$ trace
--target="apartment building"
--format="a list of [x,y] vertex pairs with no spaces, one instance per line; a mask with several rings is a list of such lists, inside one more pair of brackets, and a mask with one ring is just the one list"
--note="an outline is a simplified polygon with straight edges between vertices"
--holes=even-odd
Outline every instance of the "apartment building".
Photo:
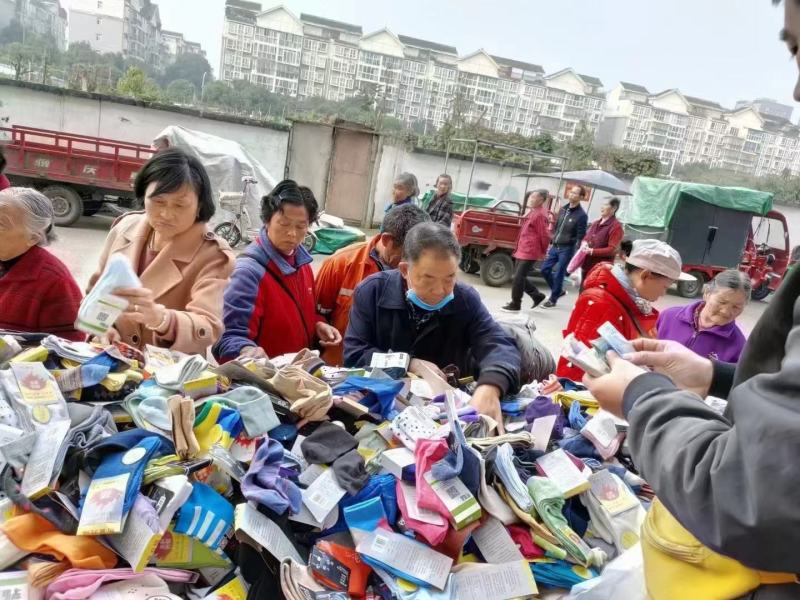
[[150,0],[71,0],[69,14],[69,43],[88,42],[91,47],[99,52],[121,53],[127,58],[135,59],[145,63],[156,69],[160,69],[163,50],[161,36],[161,22],[158,6]]
[[764,98],[758,98],[754,100],[741,100],[736,103],[735,108],[738,109],[748,105],[753,105],[762,116],[769,117],[778,117],[785,120],[791,120],[794,108],[791,106],[780,103],[772,99]]
[[195,54],[205,57],[206,53],[198,43],[185,40],[183,34],[166,30],[161,30],[161,38],[163,50],[163,57],[162,61],[164,66],[174,63],[177,57],[184,54]]
[[584,121],[596,129],[604,112],[605,103],[601,80],[566,69],[547,76],[541,66],[521,61],[493,56],[482,50],[460,57],[455,47],[394,33],[389,28],[365,34],[360,26],[306,14],[295,15],[282,5],[263,10],[259,3],[242,0],[227,0],[219,76],[228,82],[243,79],[276,92],[300,98],[318,97],[338,101],[363,93],[374,99],[377,110],[402,120],[421,133],[439,129],[456,110],[466,118],[503,132],[530,135],[547,132],[562,140],[572,137],[579,122]]
[[654,94],[641,85],[622,82],[608,94],[606,112],[598,131],[597,140],[599,144],[619,146],[634,150],[655,153],[664,165],[702,162],[712,167],[756,175],[780,174],[787,171],[796,174],[800,173],[800,129],[785,118],[761,113],[754,104],[744,104],[730,111],[717,103],[686,95],[675,88]]
[[65,50],[67,43],[66,33],[67,25],[67,12],[61,5],[59,0],[0,0],[0,30],[14,23],[18,24],[22,29],[23,40],[32,37],[46,38],[51,40],[59,50]]

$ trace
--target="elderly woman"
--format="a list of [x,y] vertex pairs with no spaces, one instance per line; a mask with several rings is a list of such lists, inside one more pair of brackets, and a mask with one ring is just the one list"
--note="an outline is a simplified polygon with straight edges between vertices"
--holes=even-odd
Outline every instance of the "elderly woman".
[[129,301],[128,309],[117,320],[108,337],[112,340],[118,339],[137,348],[149,344],[191,354],[204,354],[222,332],[223,292],[233,268],[234,257],[228,245],[208,230],[207,223],[215,212],[210,181],[204,168],[199,161],[176,147],[158,152],[138,173],[134,186],[136,197],[144,200],[145,211],[127,214],[116,221],[106,241],[97,272],[90,279],[89,290],[97,282],[110,255],[118,252],[128,258],[143,284],[141,288],[115,289],[113,293]]
[[85,336],[74,328],[81,300],[80,289],[67,268],[60,260],[43,248],[54,238],[53,225],[53,209],[50,200],[34,189],[13,187],[0,191],[0,329],[13,331],[50,333],[74,341],[82,341]]
[[312,192],[291,180],[285,180],[278,183],[270,193],[262,199],[261,214],[264,225],[257,238],[236,261],[236,267],[224,296],[224,333],[213,349],[215,357],[221,362],[234,359],[241,355],[251,357],[273,357],[314,347],[317,342],[324,347],[340,345],[342,339],[341,334],[317,313],[314,291],[314,277],[311,268],[312,258],[302,245],[310,224],[316,220],[318,213],[318,204]]
[[450,174],[442,174],[437,177],[434,196],[431,200],[426,210],[432,221],[440,224],[450,229],[453,217],[453,204],[450,195],[453,184]]
[[392,203],[387,206],[385,213],[387,213],[395,207],[401,206],[407,204],[413,204],[419,193],[419,189],[416,176],[407,172],[405,172],[398,175],[393,182],[392,195]]
[[719,273],[706,287],[703,300],[681,307],[672,307],[662,312],[657,323],[658,339],[676,341],[703,357],[733,363],[737,363],[747,340],[735,321],[742,313],[750,298],[751,290],[751,282],[749,276],[741,271],[731,269]]

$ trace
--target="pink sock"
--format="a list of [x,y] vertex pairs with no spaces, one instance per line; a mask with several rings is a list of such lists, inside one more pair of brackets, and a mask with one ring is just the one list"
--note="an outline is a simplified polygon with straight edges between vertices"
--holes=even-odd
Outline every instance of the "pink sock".
[[413,519],[409,514],[405,496],[401,488],[402,484],[398,479],[396,487],[397,501],[406,527],[425,539],[431,546],[436,546],[444,540],[447,534],[449,525],[445,517],[443,525],[437,525]]
[[421,439],[416,442],[415,452],[417,501],[419,506],[436,512],[449,519],[450,515],[445,506],[424,478],[424,474],[431,470],[433,464],[437,462],[447,454],[449,450],[447,443],[444,439]]

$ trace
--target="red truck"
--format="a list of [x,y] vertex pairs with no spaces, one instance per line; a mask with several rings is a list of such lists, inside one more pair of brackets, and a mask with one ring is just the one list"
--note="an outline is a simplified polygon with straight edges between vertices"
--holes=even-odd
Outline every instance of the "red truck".
[[14,125],[10,128],[0,127],[0,138],[7,163],[5,173],[14,185],[34,187],[41,190],[53,203],[56,225],[70,226],[83,215],[92,215],[99,211],[104,202],[112,201],[124,208],[138,208],[132,184],[139,169],[156,151],[150,146],[121,141]]

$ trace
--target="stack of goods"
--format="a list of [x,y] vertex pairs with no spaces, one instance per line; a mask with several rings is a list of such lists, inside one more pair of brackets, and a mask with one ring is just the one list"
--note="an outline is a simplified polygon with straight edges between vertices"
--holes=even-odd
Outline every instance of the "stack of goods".
[[470,407],[471,380],[444,379],[434,366],[407,373],[407,355],[376,355],[372,368],[355,370],[327,367],[313,351],[268,359],[240,359],[215,367],[202,358],[148,346],[143,353],[119,343],[106,346],[47,337],[38,341],[0,337],[0,597],[43,598],[287,598],[291,599],[398,598],[523,598],[568,589],[597,576],[609,560],[635,545],[652,490],[636,475],[625,449],[625,423],[600,410],[589,394],[568,381],[533,382],[502,403],[506,434],[496,435],[497,423]]

